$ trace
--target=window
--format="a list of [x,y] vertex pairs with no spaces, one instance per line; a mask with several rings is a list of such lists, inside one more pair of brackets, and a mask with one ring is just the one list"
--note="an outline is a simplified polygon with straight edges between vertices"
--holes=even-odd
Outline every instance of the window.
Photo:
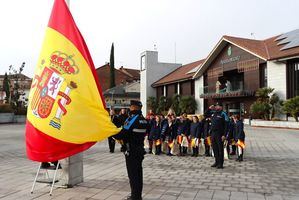
[[195,84],[194,80],[191,80],[191,96],[194,96],[195,94]]
[[145,56],[144,54],[141,58],[141,71],[144,70],[145,70]]
[[178,83],[176,83],[174,84],[175,90],[175,94],[178,94]]
[[261,87],[266,87],[268,86],[267,81],[268,81],[267,78],[268,80],[267,66],[266,64],[262,64],[260,67],[260,87],[263,88]]
[[292,98],[299,95],[299,59],[295,59],[288,62],[287,67],[287,98]]

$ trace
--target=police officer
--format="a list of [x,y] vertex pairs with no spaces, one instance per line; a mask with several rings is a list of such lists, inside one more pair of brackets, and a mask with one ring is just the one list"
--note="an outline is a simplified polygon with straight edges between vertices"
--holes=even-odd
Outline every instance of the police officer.
[[143,177],[142,162],[143,161],[145,152],[144,147],[144,138],[146,131],[148,127],[148,123],[143,116],[141,112],[142,104],[138,101],[131,101],[130,110],[129,116],[124,125],[122,130],[117,135],[113,136],[116,140],[121,140],[122,142],[125,156],[127,171],[129,179],[131,190],[131,195],[126,198],[128,200],[142,200]]
[[212,115],[211,120],[211,125],[210,129],[212,142],[213,153],[214,151],[215,163],[210,167],[218,167],[216,168],[221,169],[223,168],[224,158],[224,149],[223,142],[225,139],[227,124],[225,120],[225,116],[222,113],[222,108],[220,105],[216,105],[215,107],[215,111]]

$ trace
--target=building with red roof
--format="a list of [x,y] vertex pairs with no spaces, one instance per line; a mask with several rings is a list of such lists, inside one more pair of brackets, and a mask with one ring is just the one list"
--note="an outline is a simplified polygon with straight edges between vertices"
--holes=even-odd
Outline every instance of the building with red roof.
[[198,108],[197,113],[203,113],[210,105],[218,103],[223,105],[224,110],[231,114],[240,114],[248,118],[251,104],[256,100],[255,93],[259,88],[266,87],[274,88],[276,92],[282,100],[288,99],[299,95],[299,29],[262,40],[258,40],[224,35],[206,58],[175,68],[165,75],[151,84],[155,91],[155,97],[165,96],[170,97],[174,94],[187,95],[194,96],[198,104]]

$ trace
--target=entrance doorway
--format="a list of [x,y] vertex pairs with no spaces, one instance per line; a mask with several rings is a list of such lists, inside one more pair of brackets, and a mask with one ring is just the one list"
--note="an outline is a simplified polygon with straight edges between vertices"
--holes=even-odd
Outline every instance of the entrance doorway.
[[222,105],[223,105],[223,109],[229,116],[234,115],[238,115],[242,116],[244,113],[244,103],[236,102],[223,102]]

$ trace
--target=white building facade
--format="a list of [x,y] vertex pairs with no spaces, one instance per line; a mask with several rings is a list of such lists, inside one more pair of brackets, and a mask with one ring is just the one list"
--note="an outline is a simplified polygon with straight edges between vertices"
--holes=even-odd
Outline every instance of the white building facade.
[[146,51],[140,54],[140,99],[143,105],[142,111],[145,115],[148,111],[147,106],[147,98],[151,96],[155,97],[156,96],[156,92],[152,85],[155,82],[171,72],[181,66],[181,64],[173,63],[165,63],[159,62],[158,57],[158,52],[156,51]]

